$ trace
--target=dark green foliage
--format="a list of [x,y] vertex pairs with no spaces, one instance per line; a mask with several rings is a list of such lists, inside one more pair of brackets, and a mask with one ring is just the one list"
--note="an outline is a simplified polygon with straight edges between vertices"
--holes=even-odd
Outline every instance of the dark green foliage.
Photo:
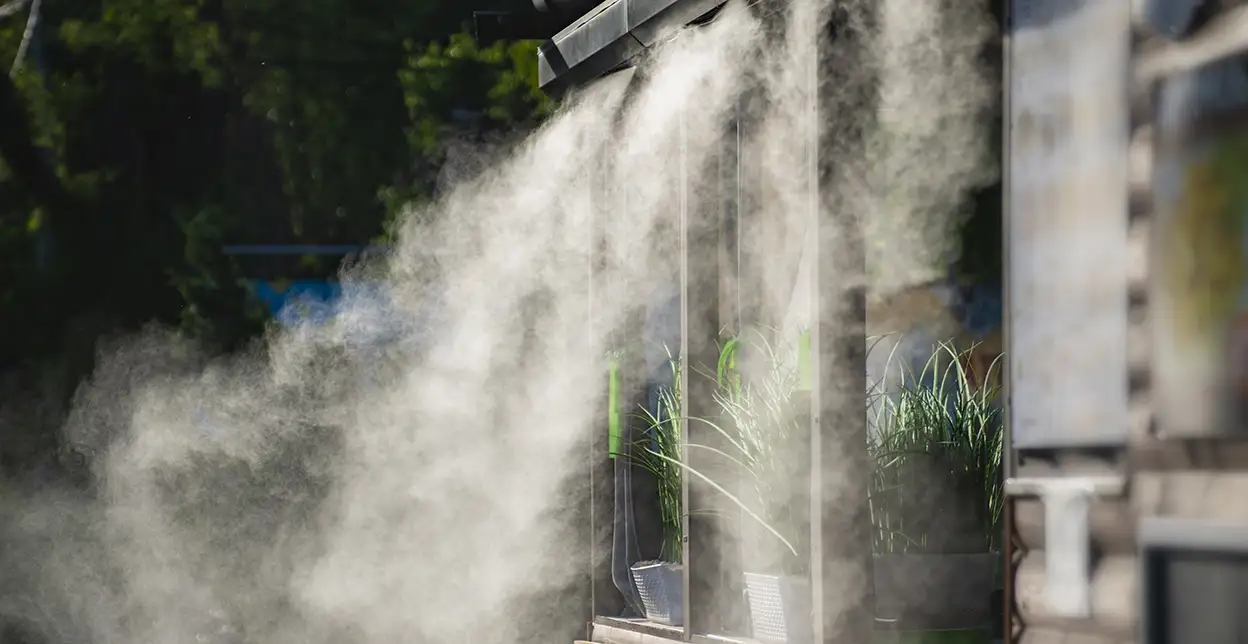
[[[466,33],[471,7],[454,0],[387,2],[332,0],[60,0],[42,3],[38,28],[15,74],[8,74],[23,39],[29,8],[0,20],[0,373],[31,384],[44,371],[64,372],[57,396],[67,399],[79,378],[91,369],[97,334],[125,333],[152,322],[179,327],[211,347],[228,351],[261,330],[259,313],[247,304],[239,267],[221,252],[222,244],[366,243],[382,234],[406,203],[429,199],[438,162],[438,145],[460,111],[480,113],[481,122],[461,124],[456,136],[527,127],[549,111],[549,103],[536,88],[535,43],[501,43],[481,50]],[[0,453],[5,450],[7,428],[0,425]],[[337,267],[327,262],[318,272],[329,277]]]

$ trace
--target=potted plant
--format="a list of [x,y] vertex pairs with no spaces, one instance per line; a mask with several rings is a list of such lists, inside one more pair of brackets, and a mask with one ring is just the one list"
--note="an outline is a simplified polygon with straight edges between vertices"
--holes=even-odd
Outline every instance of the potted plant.
[[876,417],[869,447],[873,460],[870,506],[874,528],[876,614],[890,618],[902,618],[913,627],[925,629],[981,628],[990,621],[989,607],[1000,566],[997,551],[1004,497],[1000,476],[1002,432],[996,387],[989,377],[978,383],[966,369],[971,351],[959,351],[943,342],[917,375],[903,368],[901,382],[893,389],[872,392]]
[[[787,361],[763,333],[757,333],[756,341],[744,346],[740,340],[729,341],[722,350],[717,372],[716,402],[723,413],[724,426],[714,425],[736,452],[732,456],[742,469],[739,503],[753,510],[756,530],[746,532],[748,554],[744,579],[752,636],[763,642],[808,642],[812,637],[808,567],[802,555],[809,513],[799,481],[808,452],[806,424],[801,421],[809,406],[807,397],[800,395],[799,355]],[[746,379],[737,363],[744,347],[750,377]]]
[[[1000,479],[1002,440],[995,385],[976,383],[964,367],[969,354],[943,344],[917,375],[907,373],[898,387],[868,391],[868,401],[876,417],[869,445],[873,468],[869,502],[874,526],[873,540],[877,618],[907,622],[928,630],[982,626],[999,572],[997,542],[1004,499]],[[805,418],[810,403],[801,388],[799,362],[782,355],[760,334],[748,369],[737,368],[742,341],[732,340],[724,347],[716,375],[716,398],[723,419],[692,419],[714,428],[729,448],[716,451],[739,467],[740,481],[715,481],[682,463],[678,452],[647,451],[653,464],[664,463],[677,490],[681,474],[697,477],[730,499],[756,529],[744,549],[753,556],[744,575],[753,639],[766,642],[809,642],[812,636],[808,567],[800,553],[805,551],[810,516],[802,483],[808,445]],[[677,522],[681,512],[677,501],[670,516]],[[679,398],[672,398],[671,410],[679,409]],[[715,449],[689,443],[687,449]]]
[[630,571],[648,620],[674,626],[683,626],[682,516],[681,491],[682,469],[680,419],[679,363],[669,356],[673,384],[659,389],[655,411],[644,407],[642,411],[647,429],[639,444],[630,451],[632,462],[649,471],[654,477],[656,483],[662,539],[659,559],[639,562],[630,567]]
[[[680,474],[695,477],[729,499],[756,530],[746,537],[753,571],[744,573],[754,639],[770,642],[798,642],[810,640],[810,608],[806,566],[802,556],[807,515],[794,476],[795,457],[805,453],[803,428],[797,408],[798,370],[794,361],[783,361],[763,335],[759,334],[757,358],[755,378],[745,378],[737,363],[743,344],[739,339],[730,340],[722,347],[716,374],[706,376],[717,379],[715,399],[722,412],[722,419],[697,418],[689,420],[709,426],[723,438],[724,450],[715,446],[687,443],[684,448],[710,450],[737,466],[741,475],[736,481],[717,481],[687,465],[678,454],[652,448],[643,451],[655,464],[662,463],[678,491]],[[681,511],[678,495],[672,509],[673,528],[678,532]],[[679,411],[679,397],[672,397],[669,409]],[[678,431],[679,423],[672,423],[667,432]]]

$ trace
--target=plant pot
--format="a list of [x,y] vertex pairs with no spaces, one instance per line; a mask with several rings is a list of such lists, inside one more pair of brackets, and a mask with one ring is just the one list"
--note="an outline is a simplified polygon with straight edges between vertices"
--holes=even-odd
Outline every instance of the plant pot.
[[811,618],[810,591],[809,581],[800,577],[745,573],[745,584],[753,638],[762,642],[798,644],[809,644],[813,638]]
[[992,622],[990,598],[995,588],[1000,557],[996,552],[975,554],[915,554],[875,555],[874,562],[876,616],[900,619],[906,630],[922,630],[988,628]]
[[633,565],[630,569],[644,608],[646,619],[653,622],[674,626],[683,626],[683,577],[681,564],[658,562],[641,562]]

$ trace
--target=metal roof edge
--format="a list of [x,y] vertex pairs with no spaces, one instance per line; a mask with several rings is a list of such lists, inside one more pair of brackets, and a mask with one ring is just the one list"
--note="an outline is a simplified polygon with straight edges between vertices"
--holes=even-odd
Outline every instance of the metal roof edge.
[[644,46],[648,48],[654,45],[667,29],[688,25],[728,2],[724,0],[628,0],[630,32]]
[[688,24],[728,0],[606,0],[542,45],[538,50],[539,86],[549,93],[558,94],[575,85],[587,82],[622,65],[655,43],[660,34],[667,29]]

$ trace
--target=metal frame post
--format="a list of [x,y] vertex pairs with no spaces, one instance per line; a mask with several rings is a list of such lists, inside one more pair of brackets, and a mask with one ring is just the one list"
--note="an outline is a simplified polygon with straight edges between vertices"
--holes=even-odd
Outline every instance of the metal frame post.
[[[682,114],[680,130],[680,177],[679,196],[681,263],[681,344],[680,363],[683,457],[692,469],[714,476],[717,466],[707,450],[688,451],[688,444],[715,445],[712,428],[690,419],[707,419],[715,416],[714,379],[705,375],[708,368],[713,372],[719,356],[718,340],[721,226],[719,201],[706,196],[705,168],[694,164],[689,149],[686,123]],[[724,597],[726,578],[718,541],[722,533],[709,510],[722,504],[711,487],[693,475],[682,477],[684,608],[684,639],[689,642],[695,634],[721,632],[729,621],[728,600]]]
[[827,21],[815,20],[806,36],[813,39],[816,54],[809,67],[810,127],[814,141],[808,147],[809,217],[816,270],[812,271],[811,510],[811,579],[815,642],[826,644],[860,644],[871,640],[874,627],[874,610],[868,485],[870,473],[865,406],[866,340],[866,277],[865,254],[859,213],[833,198],[847,168],[837,167],[835,155],[852,153],[853,144],[842,130],[830,98],[837,92],[868,90],[838,76],[830,51],[834,36],[840,60],[864,46],[856,9],[845,9],[839,4]]

